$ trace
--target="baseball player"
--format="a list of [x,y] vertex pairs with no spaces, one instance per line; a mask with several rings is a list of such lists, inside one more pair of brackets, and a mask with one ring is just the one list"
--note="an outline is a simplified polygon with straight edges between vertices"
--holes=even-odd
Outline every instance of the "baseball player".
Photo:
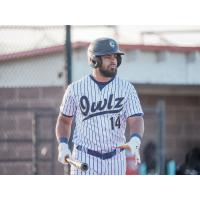
[[[78,175],[84,174],[105,175],[124,175],[126,171],[126,164],[125,149],[129,149],[135,156],[137,163],[140,163],[140,156],[139,151],[144,129],[143,113],[137,93],[133,85],[127,81],[120,79],[117,75],[117,70],[122,60],[121,56],[125,54],[120,51],[117,43],[114,39],[108,38],[98,38],[89,45],[88,52],[88,60],[93,69],[91,74],[84,77],[80,80],[69,85],[64,94],[56,126],[56,134],[58,142],[58,161],[66,165],[65,156],[69,156],[73,159],[88,163],[89,169],[85,172],[71,165],[71,174]],[[75,127],[73,137],[74,148],[72,154],[72,156],[68,146],[71,131],[72,119],[75,118]],[[126,124],[129,126],[130,139],[126,144],[125,134]]]

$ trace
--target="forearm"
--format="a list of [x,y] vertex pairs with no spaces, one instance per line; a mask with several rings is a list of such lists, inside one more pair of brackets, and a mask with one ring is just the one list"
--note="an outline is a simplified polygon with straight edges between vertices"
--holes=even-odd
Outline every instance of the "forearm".
[[61,138],[67,138],[69,140],[71,133],[71,125],[72,119],[69,119],[61,115],[59,115],[57,120],[56,127],[56,137],[59,142],[60,137]]
[[133,134],[137,133],[142,139],[144,132],[144,122],[143,117],[131,117],[131,120],[130,118],[128,122],[129,126],[129,130],[130,138]]
[[130,139],[128,143],[124,145],[123,146],[131,151],[135,157],[136,164],[137,164],[141,163],[139,150],[140,148],[141,142],[144,132],[144,121],[142,116],[138,116],[136,117],[132,117],[128,118],[128,122],[129,128]]
[[56,131],[56,136],[58,143],[58,161],[62,163],[62,164],[66,164],[66,160],[65,159],[66,157],[70,157],[71,153],[69,149],[68,142],[70,137],[71,131],[72,117],[67,117],[60,114],[58,117],[56,125],[56,128],[55,133]]

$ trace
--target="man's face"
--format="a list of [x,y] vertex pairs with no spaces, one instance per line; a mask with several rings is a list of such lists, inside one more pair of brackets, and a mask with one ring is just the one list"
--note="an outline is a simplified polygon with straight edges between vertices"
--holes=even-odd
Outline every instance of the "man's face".
[[112,77],[116,75],[117,73],[117,56],[116,54],[113,54],[109,55],[101,56],[102,64],[99,68],[99,71],[103,76],[108,77]]

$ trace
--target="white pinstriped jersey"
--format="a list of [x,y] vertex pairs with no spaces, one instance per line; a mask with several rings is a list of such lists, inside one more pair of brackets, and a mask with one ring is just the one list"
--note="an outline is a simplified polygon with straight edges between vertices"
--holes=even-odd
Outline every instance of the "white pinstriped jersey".
[[76,116],[75,122],[76,124],[74,132],[73,141],[75,145],[80,145],[86,148],[91,149],[97,151],[103,151],[107,152],[113,150],[113,148],[121,145],[125,143],[125,137],[126,121],[128,117],[136,115],[143,115],[143,113],[137,93],[134,87],[130,82],[123,80],[116,76],[110,81],[101,89],[100,88],[98,83],[93,79],[91,75],[88,75],[80,80],[70,84],[65,92],[60,109],[61,113],[66,116]]

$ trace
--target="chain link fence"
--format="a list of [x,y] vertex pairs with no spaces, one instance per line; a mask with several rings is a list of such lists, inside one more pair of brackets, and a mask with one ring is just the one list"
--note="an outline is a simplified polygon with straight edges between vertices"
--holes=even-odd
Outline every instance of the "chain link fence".
[[64,58],[65,29],[65,26],[41,26],[43,27],[35,26],[0,26],[0,68],[1,72],[0,83],[0,87],[24,87],[47,86],[62,86],[65,80],[64,71],[64,67],[65,63],[63,58]]
[[0,26],[0,116],[0,174],[62,174],[63,170],[61,166],[56,162],[55,153],[57,153],[55,143],[55,121],[58,113],[58,109],[63,93],[66,82],[65,69],[65,26]]

